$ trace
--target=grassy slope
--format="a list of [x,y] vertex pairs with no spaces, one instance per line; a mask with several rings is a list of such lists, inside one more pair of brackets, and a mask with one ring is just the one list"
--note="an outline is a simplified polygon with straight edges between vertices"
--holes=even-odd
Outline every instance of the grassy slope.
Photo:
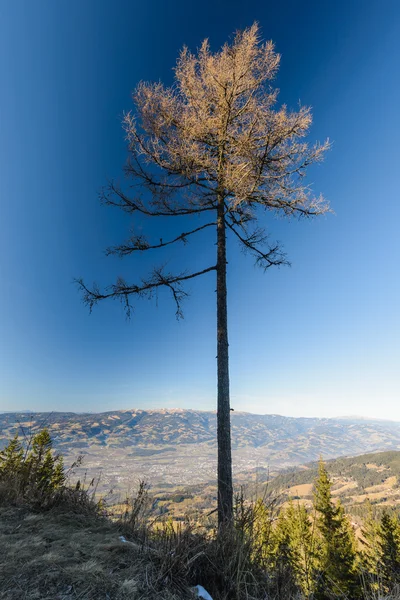
[[148,600],[182,600],[193,596],[188,592],[174,593],[159,581],[159,573],[156,566],[138,545],[120,542],[119,537],[120,533],[116,526],[106,520],[58,511],[36,514],[24,508],[0,505],[0,598],[6,600],[36,599],[47,600],[70,600],[74,599],[89,600],[113,599]]

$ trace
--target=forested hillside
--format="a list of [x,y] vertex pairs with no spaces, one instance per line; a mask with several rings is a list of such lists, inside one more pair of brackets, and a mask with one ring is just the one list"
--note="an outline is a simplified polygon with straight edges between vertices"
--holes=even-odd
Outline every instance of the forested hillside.
[[[334,497],[340,498],[348,511],[354,514],[362,513],[362,506],[368,501],[373,505],[387,508],[400,506],[400,451],[381,452],[365,454],[353,457],[341,458],[327,461],[327,467],[333,483],[332,492]],[[310,503],[313,495],[313,484],[318,472],[318,463],[314,462],[293,470],[288,470],[271,479],[268,483],[268,488],[271,493],[281,494],[288,498],[303,499],[306,503]]]

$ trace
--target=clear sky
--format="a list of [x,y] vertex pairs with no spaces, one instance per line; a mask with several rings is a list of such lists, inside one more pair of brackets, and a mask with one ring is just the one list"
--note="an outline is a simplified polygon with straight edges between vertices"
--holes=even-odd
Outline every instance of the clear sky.
[[[119,303],[102,303],[90,316],[72,282],[75,276],[107,285],[119,274],[134,282],[150,265],[170,261],[174,266],[204,266],[214,249],[212,238],[204,234],[192,245],[151,257],[107,258],[102,250],[127,236],[132,223],[128,217],[98,203],[97,192],[109,177],[119,177],[127,155],[120,116],[131,107],[130,93],[141,79],[171,83],[177,54],[184,44],[195,50],[206,36],[216,51],[235,30],[259,22],[265,39],[273,39],[282,58],[277,84],[281,101],[296,109],[299,102],[313,107],[314,120],[310,140],[330,138],[334,143],[323,164],[310,171],[310,184],[330,200],[335,213],[312,221],[286,221],[269,217],[266,223],[272,237],[282,241],[293,267],[261,273],[230,239],[228,284],[232,401],[235,410],[301,416],[335,416],[349,414],[400,419],[399,150],[400,118],[400,3],[396,0],[283,0],[279,2],[252,0],[153,1],[146,2],[93,0],[61,2],[50,0],[0,2],[0,410],[49,410],[94,411],[133,408],[182,407],[208,410],[215,408],[216,386],[215,282],[211,274],[191,284],[183,321],[175,321],[174,305],[167,293],[159,292],[158,301],[138,301],[132,320],[127,322]],[[164,222],[154,235],[168,237]]]

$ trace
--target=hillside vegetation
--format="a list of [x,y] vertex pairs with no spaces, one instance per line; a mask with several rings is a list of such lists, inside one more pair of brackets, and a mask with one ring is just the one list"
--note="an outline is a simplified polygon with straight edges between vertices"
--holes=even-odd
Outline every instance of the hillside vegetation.
[[[332,494],[335,499],[340,499],[347,512],[357,519],[353,522],[360,523],[358,517],[365,517],[368,510],[367,504],[371,504],[380,513],[384,509],[391,510],[400,509],[400,450],[364,454],[359,456],[334,459],[326,462],[332,481]],[[314,482],[318,474],[318,462],[313,462],[293,469],[289,469],[272,477],[267,469],[258,469],[256,476],[243,473],[236,478],[236,486],[245,485],[249,494],[255,496],[264,494],[264,483],[269,496],[279,499],[280,505],[290,499],[301,500],[309,509],[312,505]],[[203,485],[187,486],[178,486],[173,490],[160,490],[157,486],[153,486],[154,509],[161,514],[170,516],[177,521],[184,521],[186,516],[196,519],[213,509],[217,492],[216,485],[211,482]]]
[[[193,585],[204,585],[216,600],[369,600],[397,598],[400,584],[400,523],[398,511],[383,511],[378,515],[370,503],[359,537],[340,500],[334,496],[333,483],[324,463],[320,461],[314,482],[310,511],[304,502],[282,501],[270,494],[250,499],[243,491],[236,493],[233,526],[216,530],[215,518],[209,515],[195,521],[188,518],[181,525],[157,514],[155,499],[143,482],[131,500],[125,502],[119,516],[111,513],[103,497],[97,498],[91,487],[85,489],[80,482],[71,487],[60,456],[55,453],[47,429],[21,441],[16,435],[0,454],[0,598],[15,600],[21,597],[43,599],[63,598],[156,600],[182,600],[193,597]],[[345,460],[342,470],[358,467]],[[179,503],[189,498],[176,494],[175,502]],[[396,466],[396,456],[390,455],[389,460]]]
[[121,600],[131,598],[150,600],[162,597],[168,600],[184,600],[192,595],[182,576],[170,569],[171,565],[164,553],[150,550],[142,535],[141,543],[128,542],[120,534],[134,525],[140,503],[136,504],[125,523],[112,523],[106,516],[104,499],[96,499],[91,486],[85,489],[80,483],[72,487],[68,485],[62,457],[54,452],[51,437],[45,429],[22,441],[15,435],[0,454],[0,598],[7,600],[18,600],[22,598],[47,600],[79,598],[89,600],[109,599]]
[[[327,462],[327,466],[333,482],[332,492],[335,498],[339,498],[346,507],[347,512],[357,515],[362,514],[361,507],[368,501],[373,505],[383,508],[395,507],[400,506],[400,451],[389,451],[387,452],[369,453],[358,456],[334,459]],[[312,497],[312,487],[318,472],[318,463],[311,463],[295,470],[291,470],[280,474],[269,481],[268,486],[271,492],[281,493],[288,498],[302,499],[310,504]]]

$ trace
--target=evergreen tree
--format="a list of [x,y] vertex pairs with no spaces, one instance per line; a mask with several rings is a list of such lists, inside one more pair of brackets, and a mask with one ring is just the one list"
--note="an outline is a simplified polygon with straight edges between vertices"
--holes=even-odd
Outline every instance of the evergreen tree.
[[55,462],[51,480],[51,485],[53,489],[57,489],[62,486],[65,482],[66,477],[65,476],[64,465],[64,461],[62,456],[57,456]]
[[323,461],[320,459],[318,477],[315,483],[314,498],[314,507],[316,511],[316,524],[321,540],[321,545],[318,563],[318,573],[316,585],[315,598],[321,600],[329,597],[329,592],[338,598],[349,596],[353,598],[359,594],[359,581],[356,562],[356,546],[355,535],[339,501],[336,506],[332,500],[331,489],[332,485]]
[[36,464],[42,464],[45,456],[48,452],[52,450],[52,441],[49,433],[47,428],[44,428],[41,432],[37,433],[33,438],[32,442],[32,446],[29,459]]
[[314,526],[311,522],[306,507],[302,504],[290,502],[286,510],[286,518],[290,535],[292,547],[297,556],[295,565],[296,579],[306,597],[309,597],[313,591],[313,584],[312,577],[315,570],[316,557],[318,552],[318,540],[315,535]]
[[295,531],[296,527],[295,516],[292,505],[287,509],[281,509],[274,531],[275,545],[274,553],[275,555],[275,563],[274,567],[275,577],[275,586],[278,597],[290,597],[300,588],[299,576],[301,569],[301,559]]
[[271,566],[275,552],[275,541],[273,533],[272,520],[271,512],[263,500],[259,499],[255,502],[251,534],[253,539],[253,559],[267,569]]
[[36,488],[43,493],[51,492],[60,487],[65,481],[64,469],[62,457],[54,456],[51,437],[46,428],[33,437],[32,443],[32,447],[26,459],[27,483]]
[[362,531],[362,536],[361,541],[362,547],[360,555],[364,579],[371,590],[375,592],[379,590],[380,568],[382,553],[380,542],[380,524],[374,516],[371,504],[367,499],[367,512]]
[[20,472],[23,464],[24,452],[22,446],[19,441],[17,433],[14,437],[10,442],[0,453],[0,478],[8,477],[16,474]]
[[55,455],[53,450],[51,437],[47,429],[44,429],[33,437],[25,450],[16,435],[0,453],[0,481],[5,482],[11,497],[35,502],[47,499],[56,490],[63,486],[65,479],[64,466],[62,457]]
[[395,584],[400,582],[400,527],[398,517],[395,515],[391,516],[386,511],[382,516],[380,524],[379,539],[378,543],[381,555],[379,568],[380,572],[380,577],[385,591],[390,591]]

